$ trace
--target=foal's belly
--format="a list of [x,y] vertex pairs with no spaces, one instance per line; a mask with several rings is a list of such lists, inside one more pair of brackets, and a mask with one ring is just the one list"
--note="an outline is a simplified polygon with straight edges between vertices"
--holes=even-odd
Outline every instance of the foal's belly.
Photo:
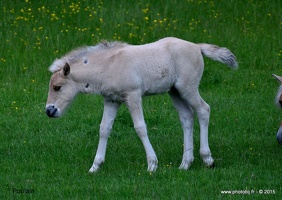
[[169,91],[173,85],[174,81],[173,78],[168,76],[169,77],[167,77],[160,79],[152,80],[143,84],[143,91],[142,89],[143,95],[150,95],[155,94],[164,93]]

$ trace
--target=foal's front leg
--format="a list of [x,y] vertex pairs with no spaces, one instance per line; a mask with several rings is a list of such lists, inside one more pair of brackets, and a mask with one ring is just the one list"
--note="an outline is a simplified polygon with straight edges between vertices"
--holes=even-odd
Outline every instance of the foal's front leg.
[[113,123],[117,113],[117,111],[120,105],[120,103],[111,101],[112,100],[105,99],[104,102],[104,109],[102,121],[100,125],[100,135],[99,142],[95,158],[92,166],[89,171],[90,173],[97,171],[104,161],[106,152],[107,141],[112,128]]
[[135,130],[137,133],[142,142],[145,149],[147,160],[148,165],[148,169],[146,169],[150,172],[156,171],[158,162],[157,157],[148,137],[147,130],[143,114],[142,105],[142,99],[140,95],[134,93],[129,95],[126,104],[131,114],[133,121]]

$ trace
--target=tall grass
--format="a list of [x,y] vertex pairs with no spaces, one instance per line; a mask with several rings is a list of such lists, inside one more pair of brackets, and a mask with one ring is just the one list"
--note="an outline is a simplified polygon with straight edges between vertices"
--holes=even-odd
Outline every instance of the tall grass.
[[[147,0],[133,1],[99,1],[87,0],[75,1],[63,0],[59,1],[0,1],[0,35],[2,47],[0,51],[0,142],[0,175],[1,179],[0,190],[0,199],[205,199],[237,198],[242,199],[282,199],[281,176],[281,148],[275,138],[281,114],[273,104],[275,93],[279,84],[271,77],[272,73],[282,74],[281,65],[282,52],[281,47],[282,6],[279,0],[247,1],[198,1],[194,0],[178,1],[174,0],[166,1]],[[202,96],[210,105],[212,110],[210,124],[210,145],[216,165],[216,169],[205,169],[198,154],[199,144],[199,126],[195,124],[195,161],[189,171],[178,171],[182,156],[182,130],[176,113],[167,94],[144,98],[143,106],[150,138],[159,159],[159,167],[156,173],[151,174],[146,171],[146,159],[142,145],[134,130],[129,113],[124,106],[120,109],[109,141],[105,164],[97,174],[92,175],[86,174],[94,158],[99,136],[98,132],[103,108],[101,97],[90,95],[78,96],[64,117],[56,120],[48,119],[44,112],[50,74],[47,69],[54,59],[79,46],[92,45],[103,39],[112,40],[120,40],[133,44],[141,44],[151,42],[167,36],[172,36],[198,43],[203,42],[225,46],[231,49],[237,57],[240,65],[239,70],[233,71],[218,63],[205,59],[206,65],[200,88]],[[255,194],[222,194],[222,191],[251,191]],[[271,193],[276,194],[259,194],[260,190]]]

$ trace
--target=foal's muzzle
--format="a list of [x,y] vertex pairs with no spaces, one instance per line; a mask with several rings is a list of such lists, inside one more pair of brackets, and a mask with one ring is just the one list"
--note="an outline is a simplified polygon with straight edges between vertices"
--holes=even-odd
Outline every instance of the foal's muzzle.
[[58,115],[57,111],[58,113],[58,109],[53,105],[50,105],[46,107],[46,114],[50,117],[57,117]]

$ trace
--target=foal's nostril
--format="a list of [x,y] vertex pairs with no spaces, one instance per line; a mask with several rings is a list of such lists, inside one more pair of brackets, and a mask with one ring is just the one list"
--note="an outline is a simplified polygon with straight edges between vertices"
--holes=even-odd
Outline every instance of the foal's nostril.
[[57,113],[57,108],[55,106],[51,106],[51,105],[47,107],[46,110],[46,114],[50,117],[55,117],[56,111]]

